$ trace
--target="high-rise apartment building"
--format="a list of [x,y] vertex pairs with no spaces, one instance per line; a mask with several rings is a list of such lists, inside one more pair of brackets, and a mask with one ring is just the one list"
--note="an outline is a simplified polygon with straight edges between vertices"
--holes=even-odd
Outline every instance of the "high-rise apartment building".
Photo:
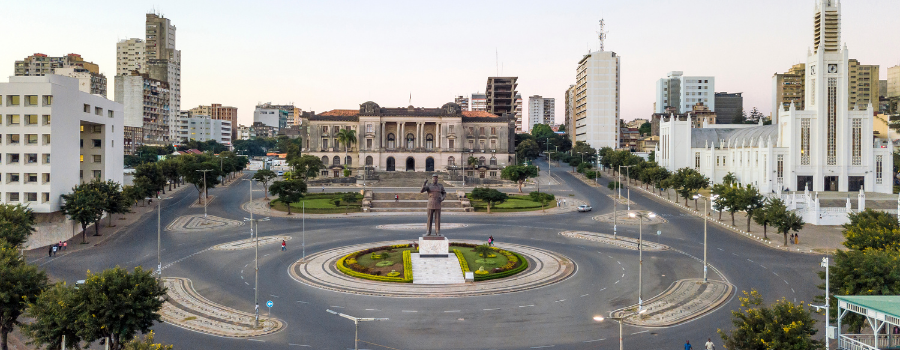
[[776,111],[779,107],[786,110],[792,102],[797,110],[804,110],[805,82],[805,69],[806,65],[803,63],[798,63],[785,73],[776,73],[773,77],[772,111]]
[[468,111],[469,109],[469,98],[464,96],[459,96],[455,97],[454,102],[459,105],[462,111]]
[[36,213],[52,213],[60,210],[61,195],[69,193],[74,186],[94,178],[122,183],[123,173],[122,131],[123,115],[122,105],[99,96],[80,91],[77,79],[49,74],[43,76],[11,76],[8,83],[0,83],[0,113],[3,117],[0,133],[3,137],[3,160],[0,164],[0,173],[4,177],[0,184],[0,204],[25,204]]
[[[848,64],[849,75],[847,85],[847,109],[853,110],[858,104],[860,109],[865,109],[870,102],[877,107],[879,98],[884,93],[881,89],[878,78],[880,69],[878,65],[861,65],[857,59],[849,59]],[[788,110],[792,102],[797,110],[805,110],[807,104],[805,100],[806,92],[806,63],[795,64],[787,73],[776,73],[773,77],[773,117],[779,108],[783,111]],[[723,113],[719,113],[720,120]]]
[[260,122],[266,125],[277,128],[276,131],[295,125],[300,125],[296,119],[300,119],[301,113],[300,109],[291,104],[287,105],[275,105],[270,102],[258,105],[257,105],[254,111],[254,122]]
[[[238,110],[236,107],[224,106],[215,103],[208,106],[204,106],[202,105],[188,110],[194,115],[207,115],[216,120],[226,120],[230,121],[232,126],[237,125]],[[237,139],[237,127],[232,127],[232,141]]]
[[617,148],[619,138],[620,102],[620,56],[611,51],[596,51],[582,57],[578,62],[576,73],[575,102],[575,139],[582,141],[597,149],[604,147]]
[[692,110],[692,106],[699,102],[706,104],[710,110],[715,110],[715,78],[711,76],[684,76],[682,71],[674,71],[668,73],[667,77],[657,81],[656,105],[656,109],[655,113],[663,113],[667,107],[675,107],[678,114]]
[[848,67],[850,75],[848,85],[848,108],[853,109],[858,108],[863,111],[870,103],[877,107],[879,99],[879,65],[861,65],[857,59],[850,59],[848,63]]
[[180,142],[186,142],[192,140],[203,142],[213,140],[219,143],[227,145],[231,145],[232,141],[231,137],[233,132],[230,120],[219,120],[213,119],[208,115],[194,115],[188,111],[181,111],[177,131]]
[[15,61],[15,76],[43,76],[49,74],[54,74],[67,76],[75,78],[79,80],[79,89],[84,92],[103,96],[107,97],[107,81],[105,76],[99,72],[99,65],[86,61],[78,54],[70,54],[60,57],[50,57],[46,54],[36,53],[34,55],[27,57],[23,60]]
[[119,41],[116,46],[117,50],[116,75],[128,75],[133,71],[137,71],[141,73],[146,73],[147,71],[145,51],[145,43],[143,39],[137,38],[132,38]]
[[716,92],[714,98],[716,109],[710,108],[708,109],[716,113],[716,122],[720,124],[738,124],[743,123],[743,98],[741,93]]
[[470,111],[487,111],[487,106],[486,95],[482,93],[472,93],[470,101]]
[[525,132],[523,128],[525,124],[524,115],[524,106],[523,99],[521,95],[517,93],[515,96],[514,108],[515,128],[515,133],[520,133]]
[[528,114],[528,129],[522,132],[528,132],[533,129],[534,125],[539,124],[545,124],[550,125],[555,123],[555,98],[544,98],[539,95],[534,95],[529,97]]
[[900,65],[896,65],[887,69],[888,76],[887,83],[887,90],[885,96],[889,98],[894,97],[900,97]]
[[564,130],[569,136],[572,142],[575,142],[574,122],[575,110],[575,85],[570,85],[565,94],[565,119],[564,121],[566,130]]
[[150,78],[148,74],[134,71],[128,75],[118,75],[114,78],[115,90],[115,101],[121,103],[124,107],[124,154],[132,154],[142,145],[164,145],[172,143],[171,129],[176,129],[174,124],[170,124],[170,88],[168,82]]
[[515,112],[517,93],[517,77],[488,77],[485,91],[487,112],[495,114],[499,116],[505,113],[511,113]]

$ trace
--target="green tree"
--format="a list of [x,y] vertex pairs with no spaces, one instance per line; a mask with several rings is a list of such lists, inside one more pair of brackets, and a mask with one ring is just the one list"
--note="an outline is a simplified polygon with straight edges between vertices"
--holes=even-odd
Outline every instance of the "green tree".
[[[218,162],[210,161],[208,156],[196,156],[184,159],[179,168],[179,172],[185,181],[193,185],[198,192],[198,203],[202,203],[203,194],[205,189],[208,198],[208,188],[213,188],[219,184],[218,170],[219,166]],[[210,170],[205,172],[200,170]]]
[[[77,185],[73,188],[71,193],[62,195],[63,203],[60,210],[71,219],[81,224],[82,229],[83,243],[86,243],[86,229],[89,224],[98,221],[102,216],[104,210],[102,206],[104,199],[102,194],[98,188],[90,183],[85,183]],[[95,235],[99,235],[98,228]]]
[[[900,294],[900,254],[892,250],[879,250],[869,249],[864,251],[854,250],[847,251],[836,250],[834,254],[834,264],[829,269],[830,274],[829,279],[832,305],[836,305],[835,295],[895,295]],[[862,327],[867,325],[865,318],[856,314],[850,313],[842,318],[842,324],[847,325],[852,333],[859,333]],[[830,317],[835,320],[837,315],[836,308],[832,308]],[[824,279],[825,271],[818,271],[820,278]],[[821,301],[825,298],[821,296],[816,299]],[[818,287],[824,290],[824,283]]]
[[620,182],[616,181],[610,181],[607,186],[607,188],[613,191],[616,191],[622,187]]
[[269,189],[270,194],[278,196],[278,201],[284,203],[287,207],[288,211],[288,215],[291,215],[291,204],[300,201],[304,196],[307,191],[307,184],[301,180],[291,180],[289,181],[275,181]]
[[[676,189],[676,193],[684,198],[685,202],[684,206],[687,206],[687,200],[695,194],[697,190],[707,187],[710,180],[697,171],[693,169],[685,167],[677,170],[672,176],[674,186]],[[695,203],[695,209],[697,206],[695,201]]]
[[545,150],[548,142],[549,141],[559,137],[552,129],[549,125],[545,124],[535,124],[531,130],[531,134],[541,150]]
[[7,338],[9,333],[20,324],[19,319],[29,303],[33,303],[47,284],[48,279],[45,272],[32,265],[26,264],[16,247],[6,242],[0,241],[0,349],[8,350]]
[[765,198],[756,188],[751,185],[748,185],[742,190],[741,203],[747,215],[747,232],[751,231],[750,227],[752,218],[755,213],[763,208],[766,203]]
[[80,285],[76,292],[75,301],[78,328],[76,334],[84,341],[89,343],[107,337],[110,350],[121,350],[126,342],[134,337],[138,332],[146,333],[155,322],[161,322],[159,312],[165,300],[166,290],[153,275],[152,270],[147,270],[137,267],[131,272],[118,267],[108,269],[98,274],[88,273],[84,284]]
[[351,149],[353,145],[357,143],[357,139],[356,130],[344,128],[339,131],[337,135],[337,142],[344,146],[345,158],[346,158],[349,150]]
[[[156,197],[156,192],[165,190],[166,178],[163,173],[159,164],[157,163],[148,163],[140,165],[135,168],[134,177],[136,183],[141,182],[143,187],[148,191],[147,195],[151,197]],[[142,178],[147,180],[138,180]]]
[[28,238],[34,231],[35,217],[33,211],[29,208],[20,204],[13,205],[7,204],[0,204],[0,242],[4,241],[15,247],[17,247],[26,242]]
[[763,226],[764,230],[764,238],[768,240],[767,233],[767,227],[773,223],[775,219],[773,213],[780,211],[785,206],[782,200],[777,198],[767,199],[763,207],[759,210],[754,211],[753,216],[753,220],[758,224]]
[[349,210],[349,205],[351,202],[355,202],[357,199],[357,194],[352,192],[345,192],[347,193],[343,193],[340,197],[341,201],[343,201],[345,208],[345,214],[348,214]]
[[475,247],[474,250],[477,253],[481,255],[483,259],[486,259],[488,256],[493,250],[488,244],[483,244]]
[[153,331],[148,332],[143,339],[137,336],[130,341],[124,344],[124,350],[169,350],[173,349],[173,345],[168,345],[160,343],[155,343],[154,339],[155,335]]
[[773,223],[780,233],[782,233],[784,237],[784,245],[787,246],[788,233],[791,231],[797,232],[802,229],[805,224],[801,216],[792,211],[785,210],[773,213],[775,219]]
[[724,348],[736,350],[802,349],[807,350],[824,349],[824,342],[812,339],[818,330],[815,325],[815,321],[803,303],[795,304],[783,298],[768,307],[762,305],[762,297],[753,289],[750,293],[743,291],[743,297],[739,297],[742,308],[732,312],[732,324],[733,328],[729,333],[718,328],[718,332],[722,339]]
[[304,181],[306,181],[311,178],[315,178],[325,166],[320,158],[310,155],[302,155],[301,157],[288,160],[288,164],[293,168],[295,174],[301,174]]
[[895,215],[888,213],[867,209],[862,212],[849,214],[850,222],[844,225],[843,235],[845,236],[844,246],[850,249],[857,250],[875,249],[876,250],[900,250],[900,229]]
[[487,211],[490,215],[491,206],[498,205],[508,200],[508,195],[502,192],[495,189],[487,188],[474,188],[472,192],[472,197],[473,199],[485,202],[487,205]]
[[262,183],[264,185],[265,199],[268,200],[268,183],[273,179],[277,178],[277,174],[271,170],[267,169],[261,169],[256,172],[252,178],[252,179]]
[[650,135],[651,133],[651,129],[652,127],[650,122],[644,122],[639,128],[639,133],[643,136]]
[[478,166],[479,164],[479,163],[478,159],[473,156],[471,156],[467,159],[467,163],[470,167],[474,168]]
[[33,303],[29,303],[26,316],[33,319],[33,322],[21,325],[23,333],[31,339],[31,344],[41,346],[47,349],[57,349],[61,348],[62,339],[65,335],[66,348],[73,349],[78,349],[82,339],[77,335],[79,314],[77,310],[76,289],[66,286],[65,282],[59,282],[41,292]]
[[137,203],[137,201],[142,200],[144,197],[142,190],[139,187],[131,185],[127,185],[123,187],[122,194],[129,206],[133,205]]
[[167,159],[159,163],[160,169],[165,180],[167,180],[169,187],[169,189],[171,192],[173,184],[177,186],[180,175],[179,170],[180,165],[177,158],[167,158]]
[[97,186],[101,193],[104,200],[102,205],[104,210],[107,214],[109,222],[108,226],[113,228],[112,219],[113,214],[123,214],[131,212],[130,208],[130,204],[124,193],[121,184],[111,180],[104,181],[94,180],[92,183]]
[[522,187],[526,180],[538,176],[538,168],[532,165],[508,165],[501,172],[501,178],[507,180],[516,182],[518,185],[518,189],[521,194],[522,190]]
[[727,185],[731,185],[736,184],[738,183],[736,175],[732,172],[728,172],[723,178],[723,184]]
[[518,159],[523,160],[532,160],[536,158],[540,155],[541,150],[538,143],[534,140],[530,139],[526,139],[516,146],[516,152]]

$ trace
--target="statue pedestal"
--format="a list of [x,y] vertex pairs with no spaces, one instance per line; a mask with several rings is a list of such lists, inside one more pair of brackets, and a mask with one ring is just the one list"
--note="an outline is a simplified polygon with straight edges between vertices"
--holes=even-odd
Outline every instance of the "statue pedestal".
[[443,236],[424,236],[419,238],[419,258],[447,258],[449,255],[449,240]]

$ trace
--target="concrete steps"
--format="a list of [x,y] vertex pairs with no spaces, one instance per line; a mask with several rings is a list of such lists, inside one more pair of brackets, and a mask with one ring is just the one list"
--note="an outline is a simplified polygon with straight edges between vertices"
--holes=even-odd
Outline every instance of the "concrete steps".
[[411,254],[411,258],[413,273],[413,284],[464,284],[465,280],[462,274],[461,267],[458,259],[454,254],[450,254],[447,258],[421,258],[417,254]]

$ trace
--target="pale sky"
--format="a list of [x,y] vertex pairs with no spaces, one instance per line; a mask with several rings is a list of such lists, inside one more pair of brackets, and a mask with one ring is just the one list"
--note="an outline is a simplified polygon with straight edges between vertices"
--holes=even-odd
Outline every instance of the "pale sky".
[[[574,83],[577,63],[586,52],[598,49],[598,19],[605,18],[609,35],[605,48],[621,56],[622,119],[647,118],[652,113],[656,81],[671,71],[684,71],[686,75],[715,75],[717,91],[744,92],[744,110],[757,107],[765,114],[770,114],[772,75],[804,60],[812,41],[814,0],[761,0],[479,1],[195,1],[45,1],[37,7],[30,1],[5,2],[0,25],[4,49],[0,50],[0,75],[13,76],[15,61],[37,52],[55,56],[76,53],[97,64],[108,79],[108,99],[113,99],[116,41],[130,37],[144,38],[144,14],[155,9],[177,25],[177,48],[182,50],[182,109],[214,103],[239,107],[240,124],[250,124],[254,107],[258,102],[293,103],[304,110],[354,109],[369,99],[386,108],[411,104],[421,107],[438,107],[456,97],[484,90],[486,78],[497,74],[497,51],[504,76],[518,76],[521,96],[539,95],[556,98],[556,119],[562,121],[565,88]],[[886,68],[900,64],[900,32],[895,25],[900,8],[898,0],[843,0],[842,39],[860,63],[881,65],[881,79],[886,79]]]

